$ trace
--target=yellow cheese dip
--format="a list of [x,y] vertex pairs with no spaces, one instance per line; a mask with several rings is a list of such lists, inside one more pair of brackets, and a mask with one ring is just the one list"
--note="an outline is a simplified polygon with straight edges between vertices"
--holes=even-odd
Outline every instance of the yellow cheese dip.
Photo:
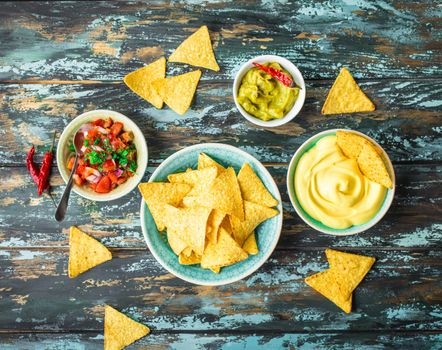
[[370,180],[361,173],[356,160],[347,158],[342,152],[337,144],[336,136],[326,136],[318,141],[316,145],[304,154],[299,161],[295,173],[294,179],[296,195],[301,206],[310,216],[327,226],[336,229],[344,229],[354,225],[364,224],[373,218],[377,213],[382,205],[387,191],[385,187]]

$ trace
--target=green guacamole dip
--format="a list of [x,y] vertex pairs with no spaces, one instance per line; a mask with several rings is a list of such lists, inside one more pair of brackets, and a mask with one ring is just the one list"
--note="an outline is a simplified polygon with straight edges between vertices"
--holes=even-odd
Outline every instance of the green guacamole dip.
[[[241,81],[237,96],[237,100],[244,110],[255,117],[265,121],[282,118],[290,111],[298,97],[299,93],[299,87],[290,88],[286,86],[261,69],[254,67],[245,74]],[[283,72],[291,77],[289,73],[276,62],[269,62],[262,65],[272,67]]]

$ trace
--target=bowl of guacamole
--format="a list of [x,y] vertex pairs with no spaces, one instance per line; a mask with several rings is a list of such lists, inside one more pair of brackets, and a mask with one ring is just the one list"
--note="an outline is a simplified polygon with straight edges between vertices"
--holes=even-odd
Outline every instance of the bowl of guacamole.
[[[305,85],[302,75],[295,65],[286,59],[275,55],[263,55],[250,60],[243,65],[236,75],[233,88],[234,101],[241,114],[249,121],[260,126],[273,127],[282,125],[290,121],[298,114],[302,107],[305,99]],[[254,66],[254,62],[258,63],[264,67],[280,71],[294,81],[293,86],[289,87],[262,69]]]

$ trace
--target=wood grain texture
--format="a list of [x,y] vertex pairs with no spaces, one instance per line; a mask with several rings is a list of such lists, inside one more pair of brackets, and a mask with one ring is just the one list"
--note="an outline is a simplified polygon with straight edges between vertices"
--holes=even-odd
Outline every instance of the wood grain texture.
[[[116,2],[110,5],[104,2],[73,2],[68,4],[56,3],[49,5],[42,3],[8,3],[2,6],[0,17],[1,64],[0,79],[120,80],[125,74],[163,55],[168,56],[190,33],[203,24],[207,24],[211,30],[216,56],[221,68],[220,73],[208,72],[203,75],[203,79],[231,78],[243,61],[262,54],[276,54],[284,56],[297,64],[307,79],[334,78],[340,65],[348,65],[357,77],[386,78],[412,78],[441,76],[441,34],[440,9],[434,1],[413,2],[397,1],[347,1],[242,1],[230,1]],[[171,64],[169,70],[172,74],[183,72],[183,65]]]

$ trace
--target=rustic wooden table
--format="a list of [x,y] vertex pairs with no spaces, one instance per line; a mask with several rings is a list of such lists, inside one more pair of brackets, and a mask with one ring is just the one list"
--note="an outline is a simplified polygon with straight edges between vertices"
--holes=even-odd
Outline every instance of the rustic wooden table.
[[[442,347],[442,189],[442,50],[441,5],[436,1],[319,1],[263,1],[257,4],[250,1],[215,1],[197,5],[197,1],[186,4],[179,1],[146,3],[124,2],[2,3],[0,13],[0,349],[96,349],[103,344],[103,305],[107,302],[152,328],[152,333],[131,348],[160,349],[392,349],[434,349]],[[143,130],[149,146],[150,160],[145,180],[167,156],[187,146],[204,142],[222,142],[237,146],[262,160],[279,184],[284,204],[284,227],[278,247],[266,264],[246,280],[221,287],[200,287],[184,282],[165,271],[148,251],[142,236],[139,217],[140,194],[136,191],[113,203],[95,203],[73,194],[68,219],[60,225],[53,220],[54,206],[48,196],[38,198],[25,166],[25,153],[33,143],[40,154],[47,148],[53,129],[60,131],[81,112],[98,108],[114,109],[131,117]],[[388,152],[394,164],[398,183],[394,203],[385,218],[367,233],[339,238],[321,234],[306,226],[294,212],[286,192],[285,176],[289,159],[304,140],[320,131],[337,127],[352,128],[375,138]],[[191,111],[180,117],[168,109],[158,111],[129,91],[121,80],[124,75],[161,56],[170,54],[190,32],[206,23],[211,31],[220,72],[204,71]],[[303,110],[293,122],[279,128],[263,129],[246,122],[234,106],[231,91],[233,74],[245,60],[266,53],[282,55],[297,64],[307,81],[307,98]],[[377,257],[375,266],[354,294],[354,311],[347,315],[303,283],[304,277],[327,267],[324,251],[329,246]],[[372,113],[331,116],[319,114],[327,92],[342,65],[348,67],[378,108]],[[72,280],[67,277],[68,244],[67,233],[70,225],[78,225],[112,249],[114,259]],[[54,198],[60,198],[64,184],[54,165],[51,182]],[[189,69],[183,65],[169,64],[169,72],[180,73]]]

